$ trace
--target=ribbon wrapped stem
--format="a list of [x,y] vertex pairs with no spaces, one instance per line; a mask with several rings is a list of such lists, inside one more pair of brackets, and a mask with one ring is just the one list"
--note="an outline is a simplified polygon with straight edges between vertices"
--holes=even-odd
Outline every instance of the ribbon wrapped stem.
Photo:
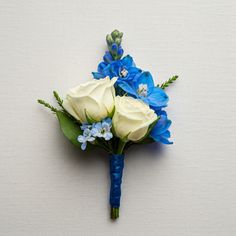
[[111,215],[111,219],[117,219],[119,216],[120,199],[121,195],[121,190],[122,176],[124,165],[124,155],[122,154],[111,154],[110,157],[110,178],[111,182],[110,193],[110,197]]

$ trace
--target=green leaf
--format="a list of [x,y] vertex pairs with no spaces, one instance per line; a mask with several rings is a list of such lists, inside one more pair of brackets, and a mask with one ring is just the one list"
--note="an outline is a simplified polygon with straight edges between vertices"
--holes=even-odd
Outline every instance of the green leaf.
[[77,137],[82,134],[82,132],[80,128],[68,115],[61,111],[57,111],[56,114],[59,121],[61,130],[67,139],[73,144],[78,147],[81,147],[81,144],[77,141]]

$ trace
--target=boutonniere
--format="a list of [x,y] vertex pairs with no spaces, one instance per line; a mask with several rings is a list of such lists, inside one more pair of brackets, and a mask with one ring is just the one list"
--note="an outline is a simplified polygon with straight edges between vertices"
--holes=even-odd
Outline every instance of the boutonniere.
[[106,40],[108,48],[104,55],[103,60],[98,66],[97,71],[92,73],[94,78],[86,83],[70,89],[63,100],[59,96],[57,92],[53,92],[59,108],[54,107],[43,100],[38,100],[38,102],[48,108],[57,116],[61,130],[68,140],[82,150],[86,150],[93,146],[107,150],[110,167],[110,182],[111,180],[110,193],[111,219],[117,219],[119,215],[122,175],[124,164],[125,153],[128,148],[135,145],[157,142],[165,144],[173,144],[169,141],[170,135],[169,127],[171,123],[165,110],[169,99],[165,89],[179,77],[174,76],[162,84],[155,84],[151,73],[143,70],[135,65],[133,58],[129,55],[123,56],[124,52],[121,45],[123,33],[115,29],[112,33],[107,35]]

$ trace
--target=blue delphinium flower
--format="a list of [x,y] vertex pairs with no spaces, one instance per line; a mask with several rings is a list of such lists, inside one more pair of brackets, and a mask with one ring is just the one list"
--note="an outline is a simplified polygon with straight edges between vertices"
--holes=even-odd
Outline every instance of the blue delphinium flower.
[[154,139],[156,142],[160,142],[164,144],[173,144],[173,142],[171,142],[168,140],[170,137],[170,131],[167,129],[169,128],[171,124],[171,120],[168,119],[165,111],[161,111],[157,114],[161,117],[160,118],[157,122],[153,128],[150,133],[150,137]]
[[167,106],[168,98],[167,94],[164,91],[164,90],[155,86],[154,83],[152,76],[149,72],[144,72],[137,76],[136,76],[132,83],[120,82],[119,86],[126,92],[130,95],[138,99],[142,100],[146,103],[150,105],[150,107],[156,111],[160,110],[162,108]]
[[82,143],[81,145],[81,149],[84,150],[86,149],[87,143],[88,142],[92,142],[96,139],[92,136],[91,131],[89,128],[87,128],[83,131],[83,135],[79,135],[77,139],[78,141],[78,142]]
[[141,69],[137,68],[131,56],[128,55],[123,58],[120,60],[111,61],[112,57],[111,58],[108,51],[105,55],[105,61],[100,63],[98,66],[98,72],[93,72],[93,75],[95,79],[100,79],[105,77],[108,76],[111,78],[116,77],[118,77],[116,84],[117,82],[118,86],[120,82],[128,81],[132,81],[136,75],[141,73]]
[[92,129],[91,132],[94,137],[104,138],[106,141],[110,140],[113,136],[112,131],[111,133],[112,122],[111,118],[107,118],[105,119],[101,122],[96,123],[94,124]]

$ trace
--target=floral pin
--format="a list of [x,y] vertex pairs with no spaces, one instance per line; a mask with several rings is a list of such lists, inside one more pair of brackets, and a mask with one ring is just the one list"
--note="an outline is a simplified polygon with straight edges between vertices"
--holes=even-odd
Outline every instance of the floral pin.
[[167,105],[169,98],[164,90],[179,77],[174,76],[162,84],[155,85],[154,81],[150,72],[144,71],[136,66],[131,56],[128,55],[123,57],[124,52],[121,44],[123,33],[115,29],[112,33],[107,35],[106,40],[108,48],[104,55],[103,60],[98,66],[97,71],[92,73],[94,78],[88,82],[71,89],[64,100],[60,98],[57,92],[52,92],[60,108],[55,108],[43,100],[38,100],[38,102],[51,110],[58,118],[62,132],[70,142],[83,150],[89,149],[92,145],[104,149],[109,153],[110,167],[110,182],[111,180],[110,195],[111,218],[116,220],[119,216],[121,190],[121,186],[125,152],[130,146],[148,143],[159,142],[165,144],[173,144],[169,141],[170,135],[169,128],[171,124],[164,109]]

